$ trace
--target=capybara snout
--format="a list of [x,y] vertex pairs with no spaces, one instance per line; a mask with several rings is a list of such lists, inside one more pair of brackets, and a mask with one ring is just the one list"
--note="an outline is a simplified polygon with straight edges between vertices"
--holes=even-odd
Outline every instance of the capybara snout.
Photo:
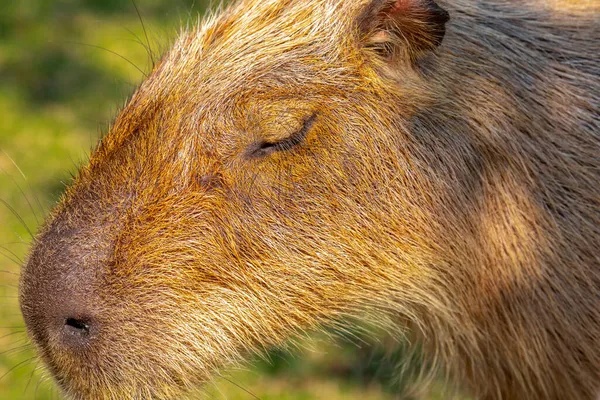
[[20,302],[30,335],[64,393],[75,399],[177,399],[209,379],[214,372],[297,334],[354,316],[376,322],[410,321],[427,350],[452,380],[481,399],[593,399],[600,390],[600,272],[597,254],[600,243],[598,198],[599,94],[600,14],[593,1],[583,14],[575,7],[546,2],[391,0],[241,0],[181,36],[132,97],[61,200],[38,237],[21,278]]

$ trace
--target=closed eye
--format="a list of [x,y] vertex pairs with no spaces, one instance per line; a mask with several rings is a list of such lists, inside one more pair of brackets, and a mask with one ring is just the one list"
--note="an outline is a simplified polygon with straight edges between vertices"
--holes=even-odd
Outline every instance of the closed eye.
[[275,152],[290,150],[304,141],[313,124],[316,119],[317,113],[313,114],[304,121],[301,129],[288,137],[278,141],[273,142],[271,141],[260,141],[250,145],[247,152],[247,156],[252,158],[259,157],[263,157]]

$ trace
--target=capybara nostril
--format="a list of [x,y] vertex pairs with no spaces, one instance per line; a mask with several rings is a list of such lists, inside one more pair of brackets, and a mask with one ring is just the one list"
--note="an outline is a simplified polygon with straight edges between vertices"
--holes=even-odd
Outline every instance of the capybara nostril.
[[82,351],[87,349],[91,346],[92,340],[98,336],[97,324],[93,319],[87,316],[75,316],[64,319],[61,327],[59,327],[60,332],[60,345],[57,347],[70,351]]
[[88,319],[72,318],[67,318],[64,325],[64,333],[68,335],[72,335],[76,336],[80,338],[87,338],[90,333],[90,323]]

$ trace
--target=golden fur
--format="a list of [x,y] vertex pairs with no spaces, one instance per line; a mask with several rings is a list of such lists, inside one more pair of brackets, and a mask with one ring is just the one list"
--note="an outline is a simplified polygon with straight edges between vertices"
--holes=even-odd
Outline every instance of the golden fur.
[[[429,1],[401,0],[390,10],[385,0],[245,0],[216,13],[181,36],[128,103],[61,202],[39,238],[21,280],[21,302],[24,315],[43,358],[68,396],[76,399],[177,398],[207,379],[217,370],[301,332],[354,315],[378,323],[408,319],[435,359],[441,362],[455,380],[481,399],[593,399],[600,391],[600,82],[600,12],[599,1],[437,1],[451,18],[440,46],[438,27],[427,22]],[[76,286],[86,285],[87,311],[100,323],[100,333],[82,354],[61,350],[56,336],[43,336],[35,299],[49,282],[77,270]],[[291,137],[306,127],[305,137],[281,150],[268,146]],[[384,20],[402,7],[415,7],[394,20]]]

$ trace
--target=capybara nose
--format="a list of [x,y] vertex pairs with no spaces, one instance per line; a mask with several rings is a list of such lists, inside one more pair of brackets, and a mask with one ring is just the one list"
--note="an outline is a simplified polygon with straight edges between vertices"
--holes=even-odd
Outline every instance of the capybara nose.
[[99,337],[99,324],[94,312],[95,307],[91,306],[91,302],[88,296],[82,296],[82,292],[61,285],[54,281],[42,280],[42,282],[27,282],[21,295],[23,315],[28,329],[37,343],[49,350],[64,352],[82,351],[90,346],[93,339]]
[[[100,325],[89,300],[78,291],[65,288],[57,288],[57,284],[51,284],[50,287],[56,289],[54,294],[52,290],[43,286],[31,287],[24,291],[22,297],[23,304],[22,309],[27,328],[32,335],[36,343],[50,352],[55,354],[78,353],[89,350],[93,343],[100,335]],[[37,299],[44,296],[42,302]]]
[[53,230],[42,238],[51,240],[63,246],[46,246],[36,249],[32,254],[22,273],[20,285],[20,296],[22,313],[28,330],[32,335],[35,342],[49,350],[59,352],[81,350],[89,348],[91,341],[99,336],[99,325],[98,316],[99,302],[94,288],[97,281],[98,262],[92,263],[78,256],[77,237],[65,234],[59,235]]
[[[59,352],[66,351],[82,351],[90,346],[92,341],[99,336],[99,324],[88,298],[78,291],[66,288],[57,288],[57,284],[51,284],[47,289],[40,285],[33,290],[25,292],[23,298],[24,305],[23,314],[28,329],[33,335],[37,342]],[[36,297],[42,295],[46,298],[42,301],[38,301]]]

